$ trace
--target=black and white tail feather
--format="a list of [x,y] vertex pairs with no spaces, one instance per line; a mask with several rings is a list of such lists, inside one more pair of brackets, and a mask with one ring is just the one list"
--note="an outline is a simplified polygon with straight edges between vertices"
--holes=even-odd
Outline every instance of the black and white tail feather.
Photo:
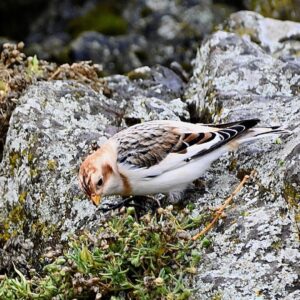
[[[281,129],[280,126],[264,127],[254,127],[261,121],[258,119],[250,119],[248,120],[244,120],[230,123],[226,123],[217,125],[211,125],[221,130],[216,133],[223,135],[224,137],[223,143],[225,143],[235,138],[239,138],[237,143],[241,144],[254,141],[258,139],[270,136],[285,134],[291,134],[291,132],[285,129]],[[224,136],[224,131],[227,135]]]

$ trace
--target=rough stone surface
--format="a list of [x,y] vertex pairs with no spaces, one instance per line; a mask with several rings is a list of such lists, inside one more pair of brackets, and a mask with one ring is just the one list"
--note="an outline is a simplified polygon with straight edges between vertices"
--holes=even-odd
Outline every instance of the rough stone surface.
[[[0,235],[0,271],[9,268],[12,261],[22,270],[33,265],[47,245],[55,245],[74,231],[93,226],[102,215],[85,198],[78,188],[77,175],[79,164],[87,153],[93,140],[100,143],[120,128],[146,120],[161,119],[216,121],[229,121],[245,118],[259,117],[264,125],[280,124],[294,132],[289,136],[284,136],[280,139],[266,139],[250,145],[243,146],[237,153],[226,155],[213,164],[212,168],[204,176],[206,187],[204,192],[195,191],[196,203],[195,216],[203,210],[220,205],[244,176],[255,169],[256,173],[226,211],[227,218],[221,220],[208,236],[213,245],[203,251],[201,263],[193,280],[195,291],[192,299],[300,299],[299,275],[300,271],[299,232],[299,179],[300,103],[300,70],[296,59],[284,59],[275,51],[280,39],[267,38],[270,33],[265,27],[265,38],[268,44],[251,40],[249,35],[219,31],[207,38],[199,50],[195,60],[193,77],[186,86],[181,75],[161,66],[139,68],[125,76],[117,75],[105,78],[103,90],[98,92],[74,82],[47,82],[29,87],[12,117],[5,147],[4,157],[0,167]],[[257,31],[257,24],[249,21],[259,19],[259,26],[273,26],[281,34],[286,23],[263,18],[243,11],[239,16],[232,16],[228,23],[242,17],[253,26],[251,33]],[[243,32],[242,22],[235,22],[234,32]],[[288,24],[289,32],[298,31],[299,24]],[[163,6],[164,2],[154,2]]]
[[299,39],[300,31],[300,23],[289,21],[282,21],[263,17],[258,13],[247,11],[241,11],[231,15],[222,27],[226,30],[242,36],[248,35],[252,41],[260,45],[266,52],[271,54],[276,57],[286,60],[296,60],[299,64],[299,59],[300,43]]
[[95,32],[85,32],[70,44],[70,55],[72,59],[76,61],[87,60],[91,60],[95,62],[101,62],[106,73],[123,73],[138,67],[142,65],[138,55],[147,47],[147,43],[144,37],[137,35],[111,37]]
[[[276,125],[281,124],[294,132],[291,136],[281,138],[281,142],[265,139],[254,144],[242,147],[236,154],[222,157],[205,176],[206,184],[206,193],[199,198],[197,204],[200,211],[208,206],[219,206],[234,189],[243,175],[255,170],[257,174],[236,198],[233,205],[227,210],[227,218],[221,221],[217,229],[210,234],[214,246],[207,250],[194,282],[198,289],[193,299],[210,299],[217,296],[223,299],[296,299],[300,297],[299,289],[300,259],[299,244],[299,186],[300,97],[299,93],[300,81],[299,66],[295,62],[279,60],[272,51],[267,51],[250,40],[248,36],[220,31],[209,37],[199,50],[195,63],[194,74],[185,95],[189,102],[197,108],[201,118],[213,120],[231,121],[241,118],[259,117],[264,125]],[[287,23],[269,19],[265,20],[258,15],[261,26],[274,26],[281,33],[281,27]],[[230,20],[241,17],[247,25],[247,20],[253,18],[253,13],[244,12],[237,16],[232,16]],[[275,49],[278,45],[269,38],[270,49]],[[294,22],[294,28],[289,24],[291,32],[300,27]],[[237,32],[241,29],[236,25]]]
[[[0,240],[6,242],[0,250],[0,270],[11,267],[12,261],[21,266],[30,265],[29,257],[33,255],[37,256],[48,245],[52,245],[66,238],[68,234],[91,224],[90,216],[95,223],[101,214],[95,213],[95,209],[79,190],[77,176],[80,162],[91,149],[91,145],[95,141],[100,144],[122,127],[141,120],[162,119],[178,119],[188,117],[187,107],[180,99],[184,84],[174,72],[164,67],[135,70],[139,74],[147,71],[148,79],[129,79],[125,76],[115,76],[106,78],[106,95],[74,82],[46,82],[31,86],[20,100],[21,105],[16,108],[11,120],[0,170]],[[35,245],[28,250],[23,247],[27,238]],[[13,255],[21,252],[22,255]]]
[[[90,60],[103,64],[106,74],[126,73],[134,68],[146,65],[162,64],[167,66],[175,60],[189,70],[200,40],[207,34],[211,32],[216,24],[223,21],[229,14],[236,10],[230,3],[214,4],[213,0],[184,1],[154,0],[126,1],[88,0],[76,2],[67,0],[50,0],[46,10],[40,13],[40,17],[32,22],[30,33],[25,41],[29,46],[29,53],[36,54],[40,58],[49,60],[53,59],[64,62],[68,59],[73,60]],[[117,25],[121,22],[123,26]]]

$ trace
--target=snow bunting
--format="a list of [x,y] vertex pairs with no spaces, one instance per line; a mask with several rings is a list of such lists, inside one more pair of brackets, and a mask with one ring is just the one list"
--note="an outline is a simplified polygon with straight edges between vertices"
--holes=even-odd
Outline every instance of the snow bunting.
[[81,187],[95,205],[99,204],[102,196],[111,195],[147,195],[160,193],[169,194],[181,192],[193,181],[201,176],[210,164],[226,152],[236,149],[240,144],[247,143],[268,135],[287,133],[277,127],[253,128],[259,121],[258,119],[250,119],[224,124],[213,125],[195,124],[177,121],[152,121],[135,125],[117,133],[92,154],[87,157],[80,167],[79,178]]

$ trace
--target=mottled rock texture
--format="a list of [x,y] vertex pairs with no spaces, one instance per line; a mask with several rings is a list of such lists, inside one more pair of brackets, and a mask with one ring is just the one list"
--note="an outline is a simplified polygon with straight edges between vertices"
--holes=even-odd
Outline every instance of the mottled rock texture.
[[[160,119],[184,119],[188,117],[187,106],[179,99],[183,92],[184,83],[174,72],[163,67],[134,70],[135,80],[121,75],[106,78],[105,89],[106,96],[76,82],[58,81],[41,83],[30,87],[22,98],[12,117],[0,170],[0,242],[0,271],[11,267],[13,261],[22,266],[38,263],[29,259],[33,254],[37,256],[47,245],[54,245],[69,234],[90,224],[90,218],[98,218],[100,214],[95,213],[95,209],[79,190],[77,175],[80,163],[90,150],[94,141],[100,143],[116,132],[118,128],[145,120]],[[26,239],[29,239],[31,247],[23,252]],[[23,255],[11,255],[19,252]],[[137,78],[146,77],[142,81]]]
[[[298,23],[287,23],[269,19],[264,19],[259,15],[248,12],[242,12],[231,16],[227,24],[232,24],[233,20],[238,20],[245,25],[249,20],[258,19],[260,23],[252,23],[251,32],[265,32],[269,43],[268,50],[261,41],[253,42],[236,22],[234,31],[242,34],[219,31],[209,37],[199,50],[195,63],[194,74],[186,91],[186,96],[204,120],[215,120],[229,121],[245,118],[259,117],[263,124],[273,125],[280,124],[294,131],[291,137],[282,137],[282,143],[266,139],[251,145],[242,147],[236,154],[222,157],[206,175],[206,192],[197,202],[200,211],[206,206],[218,206],[226,196],[231,193],[244,174],[256,169],[257,174],[236,199],[233,204],[227,211],[227,219],[220,223],[218,229],[210,233],[214,246],[203,256],[204,260],[199,269],[199,273],[195,280],[195,285],[200,287],[194,299],[210,299],[214,296],[219,296],[223,299],[296,299],[300,297],[299,286],[300,259],[299,244],[299,172],[300,159],[299,152],[300,130],[300,70],[297,62],[278,59],[276,53],[270,50],[279,46],[271,37],[282,36],[283,29],[288,25],[290,30],[285,33],[298,31]],[[272,36],[267,35],[269,28],[273,28]]]
[[[127,32],[108,37],[107,33],[91,28],[86,28],[85,32],[79,34],[75,41],[71,41],[69,51],[71,58],[76,60],[89,59],[103,64],[104,71],[110,73],[121,73],[130,71],[133,67],[138,67],[145,64],[150,65],[157,64],[161,64],[169,66],[171,62],[176,61],[183,65],[189,71],[191,67],[191,60],[193,59],[200,40],[207,34],[211,32],[214,26],[226,18],[230,13],[234,11],[233,7],[225,3],[216,5],[211,0],[189,1],[170,1],[144,0],[142,1],[130,1],[118,3],[119,11],[119,17],[127,23]],[[97,4],[94,9],[101,6]],[[79,26],[80,20],[76,20]],[[97,22],[101,22],[100,18]]]
[[228,20],[221,26],[224,30],[232,32],[242,36],[248,35],[253,42],[259,44],[265,51],[273,56],[281,59],[282,60],[293,60],[299,62],[300,40],[299,42],[300,27],[300,23],[289,21],[282,21],[269,18],[265,18],[254,12],[242,11],[237,13],[232,14]]
[[[154,0],[126,1],[94,0],[48,0],[46,8],[41,0],[31,0],[27,6],[32,8],[31,14],[18,3],[14,3],[13,9],[18,11],[19,6],[30,17],[23,16],[27,24],[17,31],[12,27],[1,26],[0,35],[23,39],[28,47],[28,55],[37,54],[39,58],[61,62],[85,60],[91,60],[102,64],[105,74],[116,74],[129,72],[134,68],[146,65],[162,64],[168,67],[172,61],[177,61],[187,69],[191,71],[191,62],[201,39],[213,30],[214,26],[221,22],[237,9],[229,2],[216,4],[211,0],[186,1]],[[0,24],[11,23],[11,19],[1,12],[1,3],[0,5]],[[39,2],[39,6],[30,7],[30,2]]]
[[[19,268],[35,266],[39,255],[47,245],[53,246],[74,231],[93,226],[101,215],[85,198],[78,188],[77,175],[79,164],[88,152],[93,141],[101,142],[121,128],[143,121],[155,119],[176,119],[208,122],[215,121],[229,121],[245,118],[260,118],[264,126],[282,124],[294,133],[289,136],[283,136],[281,140],[267,139],[242,147],[236,154],[229,154],[218,160],[204,176],[206,187],[204,192],[197,192],[195,215],[208,207],[218,206],[233,190],[243,176],[255,170],[256,174],[245,187],[226,211],[227,215],[209,235],[212,245],[202,253],[202,261],[193,282],[195,288],[194,299],[296,299],[300,297],[299,274],[299,203],[300,71],[296,53],[289,51],[290,59],[284,59],[277,52],[278,43],[282,43],[287,23],[264,18],[246,11],[232,16],[224,26],[227,31],[219,31],[208,37],[199,50],[195,60],[193,77],[186,85],[179,75],[164,67],[145,67],[134,70],[126,76],[117,75],[105,78],[102,91],[95,91],[83,85],[69,81],[46,82],[30,87],[22,98],[11,120],[0,171],[0,244],[0,271],[10,268],[13,261]],[[263,31],[269,43],[263,43],[258,34],[254,40],[251,33]],[[289,32],[297,32],[300,25],[288,22]],[[270,34],[269,26],[275,30]]]

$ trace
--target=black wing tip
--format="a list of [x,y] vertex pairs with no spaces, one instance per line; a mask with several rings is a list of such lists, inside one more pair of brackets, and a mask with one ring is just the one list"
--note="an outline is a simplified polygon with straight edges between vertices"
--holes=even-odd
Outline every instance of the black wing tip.
[[[253,119],[242,120],[239,122],[237,122],[237,126],[239,124],[244,126],[248,129],[253,127],[257,125],[261,120],[257,118]],[[273,130],[276,130],[280,128],[282,126],[278,125],[280,126],[276,126],[266,127]]]
[[[281,126],[273,126],[268,128],[271,128],[269,129],[275,130],[279,129]],[[279,131],[281,131],[280,129]]]
[[261,119],[255,118],[252,119],[240,120],[232,122],[227,123],[215,124],[206,124],[209,126],[219,128],[229,128],[238,125],[242,125],[246,127],[247,129],[253,127],[259,123]]
[[257,125],[260,121],[260,119],[256,118],[254,119],[240,120],[242,121],[238,122],[239,124],[244,126],[248,129],[253,127]]

